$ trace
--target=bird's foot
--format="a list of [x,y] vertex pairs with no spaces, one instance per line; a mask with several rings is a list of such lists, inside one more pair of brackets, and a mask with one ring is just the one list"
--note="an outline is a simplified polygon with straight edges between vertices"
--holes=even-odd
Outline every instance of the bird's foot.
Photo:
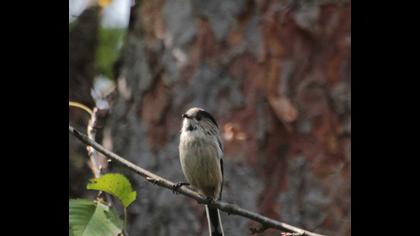
[[207,196],[206,195],[205,200],[208,204],[212,204],[214,200],[212,197]]
[[175,184],[174,184],[172,188],[173,193],[174,193],[176,194],[180,187],[185,186],[189,186],[190,184],[191,183],[183,182],[179,182]]

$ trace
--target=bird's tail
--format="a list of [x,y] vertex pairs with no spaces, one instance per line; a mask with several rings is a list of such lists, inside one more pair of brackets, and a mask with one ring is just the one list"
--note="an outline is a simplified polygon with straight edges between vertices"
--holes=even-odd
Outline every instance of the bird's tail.
[[207,216],[208,223],[210,236],[224,236],[224,234],[220,216],[219,211],[217,208],[208,207],[208,205],[205,205],[206,212]]

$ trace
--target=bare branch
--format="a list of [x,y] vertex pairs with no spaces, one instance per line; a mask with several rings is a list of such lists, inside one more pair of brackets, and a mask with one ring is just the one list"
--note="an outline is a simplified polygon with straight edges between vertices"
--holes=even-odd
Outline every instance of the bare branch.
[[[95,140],[97,131],[102,127],[104,121],[103,121],[106,117],[108,113],[108,109],[100,109],[97,107],[95,107],[92,112],[91,115],[87,129],[87,133],[88,137],[92,140]],[[92,147],[88,145],[87,148],[88,154],[90,158],[91,163],[90,164],[92,171],[94,174],[95,178],[99,178],[101,176],[103,168],[105,168],[106,163],[107,160],[97,154],[96,150]]]
[[174,190],[175,183],[172,182],[140,167],[132,163],[120,156],[112,152],[107,150],[102,146],[78,131],[71,126],[69,126],[69,132],[73,134],[74,136],[87,145],[91,146],[107,157],[117,161],[132,171],[143,177],[148,181],[159,186],[172,190],[196,200],[199,204],[206,204],[219,209],[229,214],[237,215],[245,217],[255,221],[261,223],[263,228],[273,228],[289,232],[296,233],[293,235],[312,236],[325,236],[323,235],[307,231],[291,225],[281,222],[272,219],[242,208],[234,204],[228,203],[222,201],[214,200],[209,201],[209,199],[190,189],[182,186]]
[[[90,166],[91,168],[95,178],[99,178],[101,175],[101,166],[99,163],[98,156],[95,149],[92,147],[88,145],[87,148],[88,154],[90,158]],[[87,133],[88,137],[92,140],[95,140],[96,134],[96,126],[95,128],[97,117],[97,112],[98,110],[95,106],[95,108],[91,115],[88,126],[87,127]]]

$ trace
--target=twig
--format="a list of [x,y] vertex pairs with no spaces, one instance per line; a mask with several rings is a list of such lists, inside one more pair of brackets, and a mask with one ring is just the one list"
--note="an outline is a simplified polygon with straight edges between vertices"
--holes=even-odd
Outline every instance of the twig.
[[70,107],[74,107],[82,109],[87,112],[91,117],[92,115],[92,110],[86,106],[80,103],[76,102],[74,102],[70,101],[69,104]]
[[[95,149],[88,145],[87,148],[88,154],[90,158],[91,164],[91,168],[95,178],[99,178],[101,175],[101,166],[99,163],[98,157]],[[95,107],[91,115],[87,128],[87,134],[88,136],[91,140],[95,140],[96,132],[96,125],[97,115],[98,109]]]
[[[175,189],[175,191],[196,200],[199,204],[206,204],[219,209],[229,214],[242,216],[261,223],[265,228],[273,228],[289,232],[296,233],[303,236],[325,236],[323,235],[307,231],[291,225],[281,222],[272,219],[245,209],[233,204],[224,202],[223,201],[213,200],[209,201],[209,199],[192,190],[182,186],[179,188]],[[146,170],[132,163],[118,155],[105,149],[104,147],[92,140],[69,125],[69,132],[73,134],[77,138],[84,143],[91,146],[107,157],[117,161],[132,171],[143,177],[148,181],[159,186],[166,188],[173,191],[175,183],[172,182]]]
[[[94,110],[91,109],[83,104],[77,102],[69,101],[69,107],[73,107],[81,109],[88,113],[90,117],[87,127],[87,134],[90,139],[95,140],[96,132],[96,131],[98,108],[95,107]],[[94,175],[95,178],[99,178],[101,169],[100,164],[98,164],[97,156],[96,153],[95,149],[90,146],[87,146],[88,156],[89,154],[90,160],[90,166]]]
[[[88,137],[92,140],[96,140],[96,134],[98,129],[102,128],[102,124],[109,110],[105,109],[100,109],[97,107],[95,107],[92,112],[87,129],[87,133]],[[89,158],[90,156],[91,163],[91,167],[94,174],[95,178],[99,178],[101,176],[103,167],[101,163],[102,162],[95,149],[88,145],[87,147]]]
[[[96,138],[97,131],[103,127],[104,120],[108,114],[108,109],[99,109],[98,107],[94,107],[87,128],[87,135],[91,140],[95,140]],[[107,160],[102,160],[101,156],[99,156],[96,150],[92,147],[88,145],[87,148],[88,154],[90,158],[90,166],[95,178],[99,178],[103,174],[102,172],[104,169],[103,163]],[[111,197],[109,194],[105,194],[105,197],[109,206],[112,206],[113,202]],[[105,193],[99,190],[98,197]]]

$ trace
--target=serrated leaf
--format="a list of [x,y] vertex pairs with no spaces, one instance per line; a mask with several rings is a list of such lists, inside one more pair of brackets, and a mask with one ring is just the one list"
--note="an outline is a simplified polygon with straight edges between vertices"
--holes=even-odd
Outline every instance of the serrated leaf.
[[99,178],[91,179],[89,184],[87,185],[87,189],[92,190],[104,191],[112,195],[120,200],[126,209],[135,199],[137,194],[136,191],[133,191],[132,186],[128,179],[124,175],[116,173],[110,173],[104,175]]
[[69,235],[80,236],[115,236],[122,232],[122,222],[114,211],[107,206],[101,203],[88,200],[84,199],[69,199]]

